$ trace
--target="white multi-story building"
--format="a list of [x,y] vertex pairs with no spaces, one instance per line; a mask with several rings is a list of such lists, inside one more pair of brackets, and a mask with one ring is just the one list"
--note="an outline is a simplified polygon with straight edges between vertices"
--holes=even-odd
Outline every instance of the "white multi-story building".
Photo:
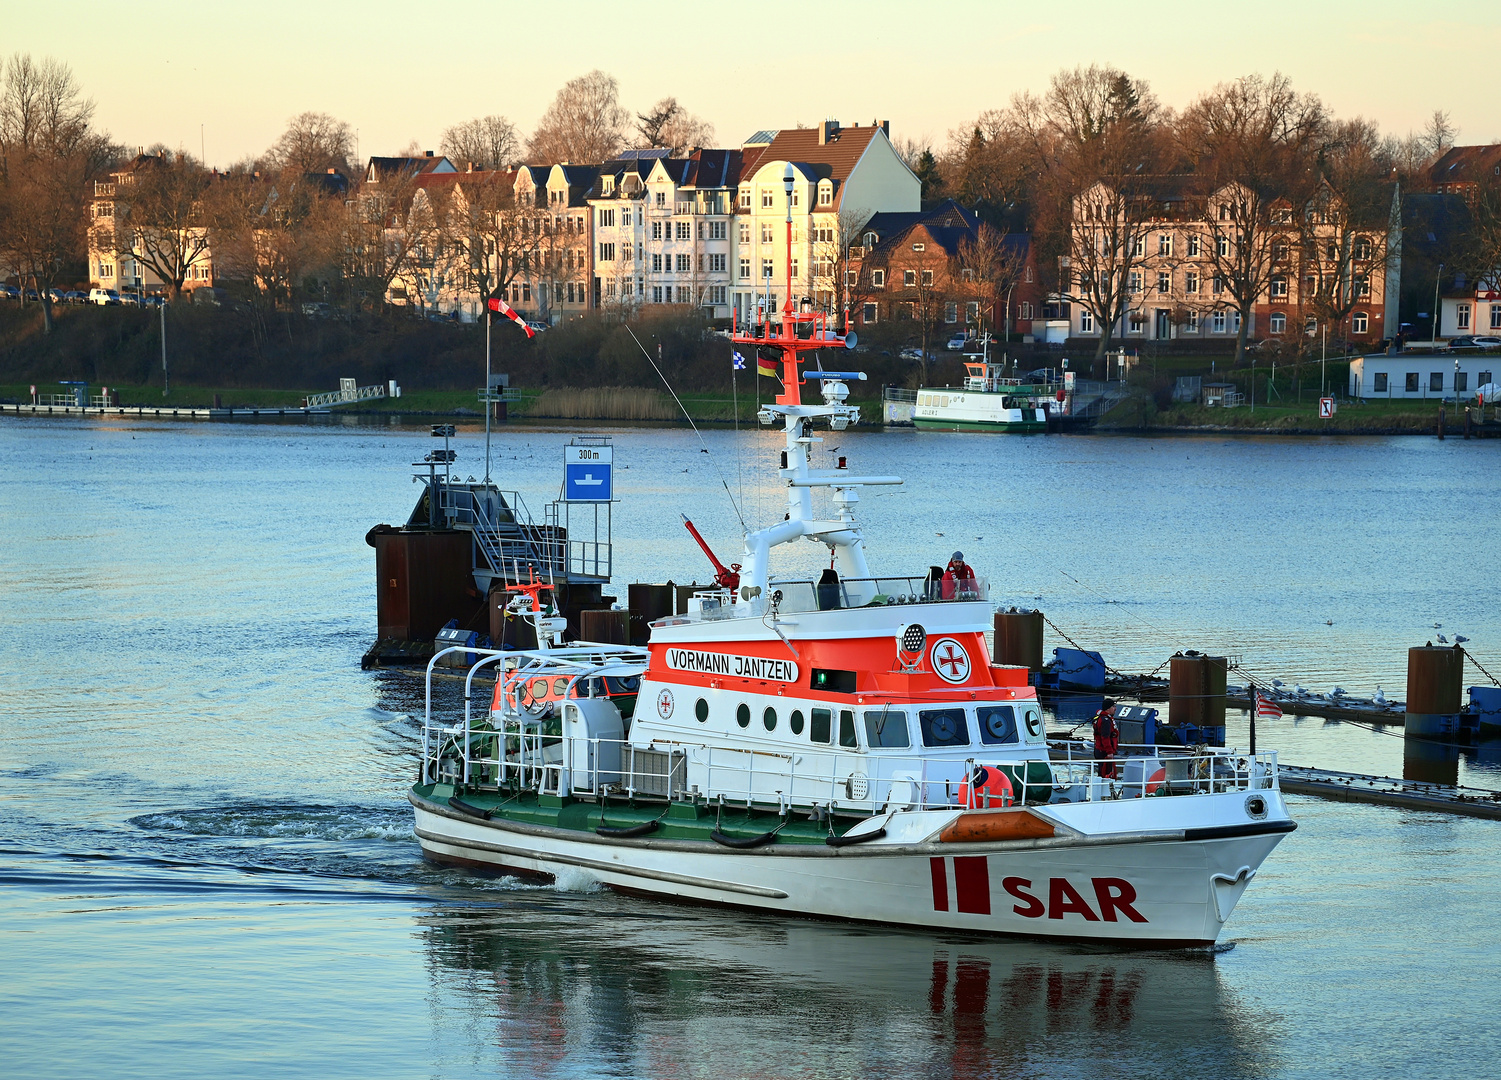
[[825,121],[813,128],[759,132],[744,144],[731,233],[733,239],[731,301],[740,320],[750,320],[759,305],[774,309],[785,297],[789,270],[786,235],[787,202],[784,177],[789,163],[793,168],[791,278],[794,295],[812,299],[820,309],[832,312],[842,307],[843,285],[836,276],[847,262],[850,248],[860,246],[860,228],[878,211],[919,211],[921,183],[890,143],[886,124],[843,127],[836,121]]
[[663,150],[630,151],[601,168],[599,184],[589,200],[593,212],[595,293],[601,308],[633,309],[643,304],[673,304],[700,307],[709,318],[728,318],[732,266],[731,207],[742,156],[739,150],[699,149],[686,159],[670,159]]

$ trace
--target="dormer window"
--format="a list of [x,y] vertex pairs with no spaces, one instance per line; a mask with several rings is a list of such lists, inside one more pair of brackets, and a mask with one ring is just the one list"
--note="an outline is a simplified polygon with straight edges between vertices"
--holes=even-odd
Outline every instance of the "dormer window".
[[832,185],[826,181],[819,185],[818,200],[819,206],[831,206],[833,202],[833,198]]
[[914,243],[912,246],[912,251],[921,253],[925,251],[925,243]]
[[751,207],[751,189],[747,186],[740,189],[739,198],[739,205],[741,209],[749,210]]

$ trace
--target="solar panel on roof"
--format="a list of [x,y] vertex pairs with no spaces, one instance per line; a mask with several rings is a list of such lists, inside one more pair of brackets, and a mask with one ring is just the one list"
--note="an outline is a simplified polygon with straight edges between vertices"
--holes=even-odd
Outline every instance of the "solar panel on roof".
[[618,160],[653,160],[668,157],[671,153],[670,149],[662,148],[649,148],[645,149],[634,149],[621,151],[618,156]]
[[743,145],[747,146],[756,145],[768,145],[774,140],[778,133],[778,129],[771,129],[758,131],[745,141]]

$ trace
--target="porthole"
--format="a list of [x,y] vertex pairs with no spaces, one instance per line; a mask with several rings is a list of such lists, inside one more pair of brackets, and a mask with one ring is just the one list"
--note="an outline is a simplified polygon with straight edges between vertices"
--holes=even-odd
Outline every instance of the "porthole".
[[763,714],[763,723],[766,730],[771,731],[775,730],[777,723],[777,714],[774,708],[767,707]]
[[566,694],[568,686],[569,679],[564,677],[559,677],[554,680],[553,685],[553,690],[554,694],[561,697]]
[[737,708],[736,715],[737,724],[742,728],[747,728],[750,722],[751,714],[749,706],[742,702]]
[[702,723],[707,721],[709,714],[709,707],[706,699],[700,698],[696,701],[695,710],[695,714],[698,721]]
[[789,724],[792,734],[797,735],[801,735],[804,728],[804,714],[799,710],[794,710],[789,719]]

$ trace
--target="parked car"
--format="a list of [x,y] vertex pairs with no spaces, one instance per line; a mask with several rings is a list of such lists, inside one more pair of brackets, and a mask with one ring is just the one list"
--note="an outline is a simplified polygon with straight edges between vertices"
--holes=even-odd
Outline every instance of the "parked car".
[[968,338],[965,334],[959,333],[952,336],[947,342],[946,347],[949,351],[963,351],[968,343]]
[[0,299],[20,300],[20,290],[15,286],[0,284]]
[[211,306],[215,307],[224,306],[227,301],[227,293],[222,288],[207,286],[193,289],[191,302],[195,306]]
[[91,288],[89,295],[89,302],[96,305],[105,306],[118,306],[121,302],[120,294],[116,290],[101,288]]
[[924,358],[924,354],[921,348],[913,346],[902,349],[898,354],[900,359],[911,361],[922,361]]
[[1475,343],[1479,348],[1489,349],[1501,347],[1501,336],[1480,335],[1473,338]]
[[1447,347],[1448,351],[1469,351],[1481,348],[1476,339],[1473,335],[1459,335],[1448,340]]
[[55,288],[47,289],[47,296],[51,303],[56,304],[60,304],[65,302],[65,294],[63,290]]
[[529,320],[525,324],[535,332],[545,331],[551,329],[551,324],[543,321]]
[[138,307],[142,306],[142,299],[139,294],[133,293],[127,291],[120,295],[120,301],[123,306],[133,306]]
[[1043,367],[1029,371],[1025,377],[1028,382],[1037,383],[1045,383],[1053,381],[1057,373],[1053,368]]
[[157,295],[143,297],[142,302],[142,307],[159,308],[167,306],[167,302],[164,296]]
[[89,298],[85,292],[74,290],[63,292],[63,302],[70,304],[86,304]]
[[302,313],[306,316],[321,318],[328,318],[332,313],[331,306],[325,302],[304,302],[301,307]]
[[40,302],[40,295],[36,289],[32,288],[28,288],[24,290],[24,299],[28,302]]

